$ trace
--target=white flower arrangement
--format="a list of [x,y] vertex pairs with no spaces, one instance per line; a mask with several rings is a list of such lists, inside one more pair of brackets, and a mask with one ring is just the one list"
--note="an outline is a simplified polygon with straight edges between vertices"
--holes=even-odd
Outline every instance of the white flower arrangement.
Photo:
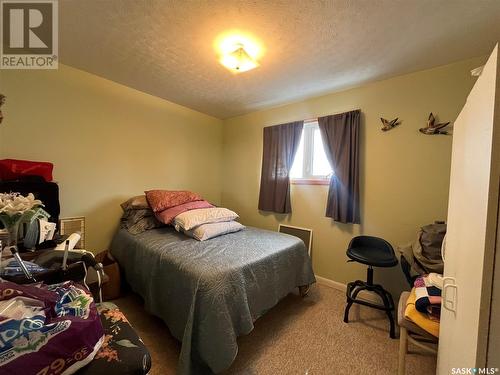
[[10,216],[13,216],[19,214],[23,214],[28,211],[38,206],[44,206],[40,200],[35,199],[34,195],[30,192],[26,197],[18,193],[2,193],[0,196],[0,213],[5,213]]
[[0,219],[4,224],[6,226],[11,225],[15,223],[21,219],[26,213],[31,213],[33,209],[37,207],[44,206],[40,200],[35,199],[34,195],[30,192],[26,197],[18,193],[0,193]]

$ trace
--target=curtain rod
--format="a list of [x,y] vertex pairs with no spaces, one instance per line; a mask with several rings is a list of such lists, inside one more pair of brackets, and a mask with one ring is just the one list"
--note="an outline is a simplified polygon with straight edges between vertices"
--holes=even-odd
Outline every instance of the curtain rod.
[[[317,121],[319,117],[322,117],[336,115],[349,112],[357,111],[361,111],[361,109],[357,108],[359,109],[354,109],[346,111],[336,113],[329,115],[318,116],[313,118],[310,118],[302,120],[294,120],[297,121],[303,121],[304,123],[313,122]],[[277,126],[280,124],[275,124],[277,125],[268,125],[264,127]],[[292,122],[294,121],[289,121]]]
[[359,109],[356,109],[340,112],[329,115],[318,116],[313,118],[303,119],[304,123],[309,122],[313,122],[317,121],[319,117],[323,117],[335,115],[344,113],[349,112],[357,111],[361,111],[361,109],[357,108]]

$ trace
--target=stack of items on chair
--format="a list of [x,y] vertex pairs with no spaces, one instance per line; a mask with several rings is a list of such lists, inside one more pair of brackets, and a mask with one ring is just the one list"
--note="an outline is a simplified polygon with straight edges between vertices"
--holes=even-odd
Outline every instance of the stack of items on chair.
[[124,212],[122,219],[122,227],[126,229],[133,234],[138,234],[150,229],[166,226],[172,226],[178,231],[197,240],[202,241],[222,235],[239,231],[246,227],[236,221],[239,216],[234,212],[226,208],[217,207],[205,200],[198,194],[188,191],[150,190],[143,195],[134,197],[125,202],[121,205]]
[[406,306],[404,314],[405,318],[411,321],[427,332],[435,337],[439,337],[439,323],[441,307],[442,276],[432,272],[431,274],[419,277],[415,280],[414,285],[406,302]]
[[439,331],[439,322],[441,303],[442,275],[435,273],[431,273],[416,278],[411,292],[404,292],[401,294],[398,308],[398,323],[400,327],[400,339],[399,358],[398,375],[404,375],[406,371],[406,355],[408,352],[408,341],[429,353],[437,354],[437,349],[436,345],[438,341]]

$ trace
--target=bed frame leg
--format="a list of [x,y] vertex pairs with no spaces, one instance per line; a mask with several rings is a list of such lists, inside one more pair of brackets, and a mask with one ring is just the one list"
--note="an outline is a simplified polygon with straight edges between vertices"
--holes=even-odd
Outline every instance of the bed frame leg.
[[308,295],[310,289],[310,285],[307,285],[303,286],[299,286],[299,293],[301,297],[304,297]]

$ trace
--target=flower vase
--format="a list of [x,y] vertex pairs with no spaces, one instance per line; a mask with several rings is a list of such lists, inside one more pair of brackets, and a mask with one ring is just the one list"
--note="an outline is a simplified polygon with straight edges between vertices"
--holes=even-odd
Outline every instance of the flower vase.
[[11,257],[12,253],[11,249],[13,248],[17,250],[18,237],[19,235],[20,218],[17,220],[2,220],[0,216],[0,220],[3,224],[4,228],[7,232],[8,236],[7,237],[7,242],[2,244],[0,248],[0,271],[3,270],[3,263],[6,259]]

